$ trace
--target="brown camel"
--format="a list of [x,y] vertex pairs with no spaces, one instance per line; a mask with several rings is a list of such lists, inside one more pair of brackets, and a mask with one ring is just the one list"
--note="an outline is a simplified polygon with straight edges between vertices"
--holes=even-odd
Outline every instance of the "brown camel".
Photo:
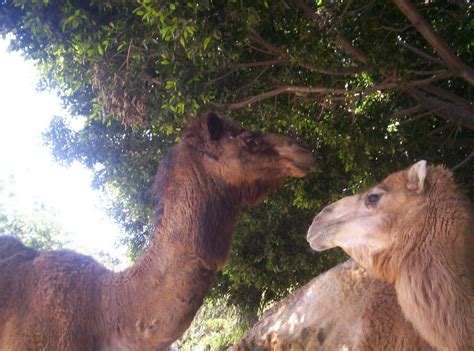
[[65,250],[44,252],[25,247],[10,237],[0,237],[0,350],[164,350],[187,329],[215,278],[216,272],[224,263],[231,244],[231,233],[238,210],[242,207],[257,203],[268,192],[279,187],[287,176],[303,177],[313,166],[313,155],[289,139],[275,134],[260,134],[249,132],[236,123],[209,112],[205,117],[194,120],[188,125],[181,139],[160,164],[154,186],[155,201],[154,214],[155,231],[146,250],[132,267],[120,273],[111,272],[89,257]]
[[393,284],[398,302],[405,317],[431,346],[439,350],[474,350],[474,344],[474,218],[471,204],[454,183],[452,172],[440,166],[428,167],[425,161],[420,161],[407,170],[394,173],[365,193],[344,198],[326,207],[315,218],[308,232],[307,239],[314,250],[323,250],[338,246],[342,248],[373,275]]
[[426,343],[404,317],[398,304],[393,285],[370,276],[364,268],[351,259],[320,275],[267,310],[260,319],[229,351],[319,351],[348,350],[433,351],[434,349]]

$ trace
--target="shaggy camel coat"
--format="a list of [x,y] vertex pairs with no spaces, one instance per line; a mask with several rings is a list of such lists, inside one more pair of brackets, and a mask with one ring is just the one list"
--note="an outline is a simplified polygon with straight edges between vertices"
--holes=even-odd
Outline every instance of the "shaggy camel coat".
[[435,350],[424,341],[404,317],[397,302],[395,291],[392,285],[371,277],[365,269],[351,259],[320,275],[273,306],[263,314],[261,318],[229,351],[319,351],[348,350],[432,351]]
[[426,161],[420,161],[408,169],[390,175],[379,184],[364,193],[344,198],[326,207],[315,218],[308,232],[308,241],[314,250],[322,250],[337,246],[341,247],[372,274],[394,285],[398,302],[405,317],[431,346],[439,350],[474,350],[474,239],[474,217],[471,205],[454,181],[452,172],[440,166],[428,167]]
[[308,240],[313,248],[320,250],[340,246],[367,269],[351,260],[320,275],[265,312],[260,320],[231,350],[451,350],[474,350],[474,321],[474,232],[472,207],[455,183],[451,172],[441,167],[427,167],[423,160],[409,169],[389,176],[380,184],[362,194],[340,200],[324,209],[315,219],[308,233]]
[[111,272],[89,257],[66,250],[43,252],[26,247],[12,237],[0,237],[0,351],[31,351],[152,350],[164,350],[187,329],[213,282],[217,271],[224,263],[230,247],[232,228],[239,209],[258,202],[270,191],[279,187],[287,176],[304,176],[313,166],[314,162],[311,154],[289,139],[275,134],[260,134],[247,131],[237,123],[211,113],[189,124],[178,144],[172,149],[160,165],[153,190],[154,198],[155,229],[148,246],[134,266],[120,273]]

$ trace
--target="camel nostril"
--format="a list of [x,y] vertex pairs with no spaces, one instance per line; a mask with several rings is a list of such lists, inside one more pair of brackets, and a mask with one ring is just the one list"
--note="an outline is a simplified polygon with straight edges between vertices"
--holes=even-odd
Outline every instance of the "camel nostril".
[[329,213],[333,212],[334,206],[334,204],[332,204],[327,206],[320,212],[325,213]]

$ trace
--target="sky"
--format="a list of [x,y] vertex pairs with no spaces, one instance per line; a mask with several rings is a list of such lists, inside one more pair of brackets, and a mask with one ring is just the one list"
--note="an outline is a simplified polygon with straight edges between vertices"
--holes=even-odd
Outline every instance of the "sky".
[[[42,134],[54,116],[68,116],[68,112],[61,108],[60,100],[54,92],[37,91],[38,74],[33,61],[24,59],[19,52],[7,52],[8,40],[0,38],[0,178],[8,193],[13,195],[8,198],[7,210],[28,213],[36,203],[44,204],[54,215],[59,224],[69,235],[70,243],[68,247],[77,251],[89,254],[100,251],[105,252],[125,263],[126,248],[117,244],[117,239],[122,231],[105,212],[98,191],[91,188],[92,173],[77,162],[68,168],[55,163],[48,149],[43,145]],[[82,121],[75,120],[75,124]]]

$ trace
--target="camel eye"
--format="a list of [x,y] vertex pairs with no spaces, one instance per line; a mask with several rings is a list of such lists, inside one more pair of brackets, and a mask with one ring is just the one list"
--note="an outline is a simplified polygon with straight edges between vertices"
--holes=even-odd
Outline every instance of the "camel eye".
[[257,139],[253,137],[250,137],[245,139],[245,144],[246,142],[247,147],[252,148],[258,145],[258,141]]
[[365,202],[366,205],[368,206],[372,206],[376,204],[380,199],[382,195],[383,194],[377,194],[373,193],[375,194],[370,194],[367,198]]
[[236,131],[230,130],[227,135],[229,139],[235,139],[237,137],[238,133]]

